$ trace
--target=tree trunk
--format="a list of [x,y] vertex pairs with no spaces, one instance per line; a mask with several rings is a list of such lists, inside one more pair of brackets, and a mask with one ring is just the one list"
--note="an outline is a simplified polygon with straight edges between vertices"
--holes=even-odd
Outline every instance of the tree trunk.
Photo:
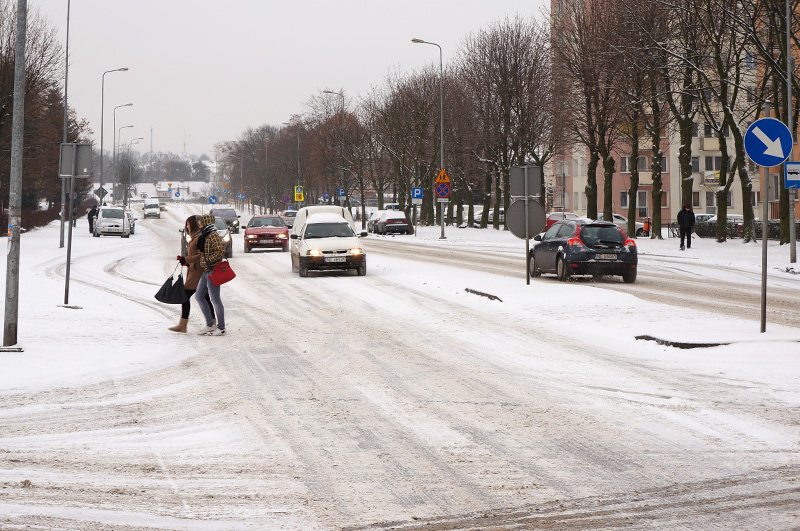
[[492,171],[487,171],[485,178],[484,189],[483,212],[482,210],[480,225],[481,228],[487,228],[488,224],[488,218],[491,205]]
[[613,177],[615,166],[615,161],[609,152],[605,152],[605,149],[601,149],[601,155],[603,162],[604,175],[603,218],[607,221],[613,221]]
[[640,137],[638,123],[638,112],[633,124],[631,139],[632,153],[630,159],[630,184],[628,192],[628,218],[627,233],[629,238],[635,238],[636,234],[635,225],[637,209],[637,200],[639,181],[639,172],[638,168],[639,152],[639,139]]
[[590,151],[588,164],[587,165],[587,182],[585,190],[585,193],[587,197],[587,217],[591,219],[597,219],[597,188],[596,173],[599,161],[599,154],[595,151]]
[[493,228],[499,231],[499,210],[501,206],[503,200],[502,187],[501,189],[502,181],[502,171],[495,177],[495,192],[496,196],[493,215]]

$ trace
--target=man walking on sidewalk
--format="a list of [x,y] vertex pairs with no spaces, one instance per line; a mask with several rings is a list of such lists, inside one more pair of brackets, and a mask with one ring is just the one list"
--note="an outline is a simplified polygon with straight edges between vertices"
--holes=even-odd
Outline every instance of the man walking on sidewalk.
[[[695,216],[691,208],[691,204],[686,203],[681,211],[677,214],[677,220],[680,231],[680,250],[685,250],[686,247],[691,248],[691,234],[695,221]],[[683,245],[685,241],[686,246]]]

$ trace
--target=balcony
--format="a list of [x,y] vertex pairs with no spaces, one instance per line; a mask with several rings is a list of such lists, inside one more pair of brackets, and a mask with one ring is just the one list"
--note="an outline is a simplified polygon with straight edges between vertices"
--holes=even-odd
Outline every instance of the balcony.
[[703,137],[701,140],[701,151],[720,151],[719,139],[711,137]]

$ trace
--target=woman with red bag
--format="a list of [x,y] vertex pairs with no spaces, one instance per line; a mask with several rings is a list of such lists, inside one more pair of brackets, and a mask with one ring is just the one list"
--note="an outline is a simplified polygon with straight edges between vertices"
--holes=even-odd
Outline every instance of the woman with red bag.
[[[202,270],[202,274],[198,282],[195,298],[206,320],[206,326],[199,334],[204,335],[222,336],[226,334],[225,327],[224,308],[220,296],[220,286],[213,283],[210,276],[215,266],[223,261],[225,252],[224,245],[216,229],[214,216],[210,214],[201,216],[201,230],[197,240],[197,249],[200,254],[200,266]],[[208,295],[213,306],[213,313],[206,299]],[[214,325],[214,313],[217,318],[216,326]]]
[[[182,333],[186,333],[191,306],[190,300],[196,291],[198,284],[203,272],[200,266],[200,254],[197,248],[198,239],[201,233],[200,216],[189,216],[185,222],[184,233],[190,237],[188,245],[186,256],[177,256],[177,260],[182,264],[180,265],[187,267],[187,273],[184,287],[186,294],[186,301],[182,303],[182,311],[180,320],[178,325],[168,328],[172,331]],[[211,308],[211,301],[207,294],[204,298],[207,304]]]

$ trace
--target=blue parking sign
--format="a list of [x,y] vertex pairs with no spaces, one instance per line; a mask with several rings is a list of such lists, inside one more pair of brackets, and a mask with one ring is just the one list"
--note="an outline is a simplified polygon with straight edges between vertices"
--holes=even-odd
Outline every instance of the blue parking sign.
[[338,197],[344,197],[346,196],[345,191],[343,187],[339,187],[341,188],[338,188],[337,193]]
[[423,197],[423,188],[421,187],[413,187],[412,190],[411,198],[414,199],[422,199]]

